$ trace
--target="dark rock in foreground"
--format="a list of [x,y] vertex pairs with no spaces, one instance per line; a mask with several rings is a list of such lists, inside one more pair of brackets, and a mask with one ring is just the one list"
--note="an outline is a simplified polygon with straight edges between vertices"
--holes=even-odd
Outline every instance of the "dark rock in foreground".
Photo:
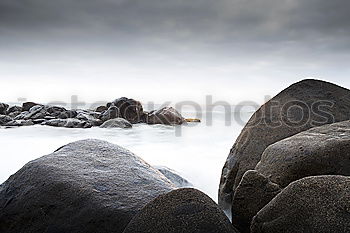
[[235,233],[235,230],[223,212],[218,208],[217,204],[206,195],[199,191],[194,189],[179,189],[160,196],[145,206],[138,215],[136,215],[128,225],[124,232],[125,233]]
[[158,171],[127,150],[116,145],[97,140],[84,140],[68,144],[55,152],[30,162],[0,186],[0,233],[36,232],[93,233],[121,233],[135,214],[149,202],[155,198],[174,189],[174,185]]
[[231,205],[234,192],[246,171],[254,169],[257,164],[260,160],[263,152],[269,145],[308,129],[314,127],[350,119],[350,90],[341,87],[327,82],[315,80],[304,80],[289,87],[280,93],[256,111],[242,131],[232,148],[223,169],[219,189],[219,204],[221,208],[230,212]]
[[251,228],[251,233],[278,233],[282,232],[287,233],[305,232],[316,233],[346,233],[350,232],[350,178],[342,176],[316,176],[306,178],[293,182],[278,195],[254,217]]
[[101,128],[132,128],[132,124],[126,120],[122,118],[114,118],[116,119],[112,119],[105,122],[99,127]]
[[[278,187],[284,188],[292,182],[308,176],[325,175],[341,175],[350,176],[350,121],[345,121],[328,125],[313,128],[278,142],[268,147],[264,152],[260,161],[256,167],[256,171],[249,171],[245,173],[234,194],[232,205],[232,220],[235,225],[239,225],[241,231],[248,230],[252,219],[258,212],[261,209],[279,193]],[[276,190],[272,189],[274,186]]]

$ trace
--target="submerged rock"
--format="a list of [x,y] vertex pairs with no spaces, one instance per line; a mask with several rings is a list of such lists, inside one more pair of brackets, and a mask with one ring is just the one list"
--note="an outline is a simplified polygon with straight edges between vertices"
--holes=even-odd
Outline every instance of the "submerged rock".
[[116,119],[111,119],[103,123],[100,127],[103,128],[132,128],[132,124],[126,120],[122,118],[114,118]]
[[156,166],[154,167],[158,170],[167,178],[174,184],[177,186],[175,187],[182,188],[193,187],[193,185],[188,181],[182,177],[175,171],[167,167],[161,166]]
[[175,125],[180,125],[186,122],[185,120],[177,110],[171,107],[164,107],[160,109],[153,111],[149,113],[146,119],[146,123],[149,124],[156,124]]
[[71,143],[62,147],[53,153],[30,162],[0,186],[0,227],[1,233],[35,232],[104,233],[121,233],[132,218],[149,202],[160,195],[172,190],[176,187],[158,171],[126,149],[110,143],[98,140],[84,140]]
[[315,176],[301,179],[290,184],[257,214],[252,221],[251,230],[252,233],[278,233],[282,232],[289,233],[301,232],[334,233],[343,233],[350,232],[350,178],[343,176]]
[[217,204],[206,195],[198,190],[188,188],[186,189],[179,189],[158,197],[144,207],[139,214],[135,216],[124,231],[124,233],[205,233],[233,233],[237,232],[221,210],[218,208]]
[[253,170],[260,160],[263,152],[268,146],[281,140],[313,127],[346,120],[350,119],[350,92],[349,90],[327,82],[315,80],[303,80],[287,88],[265,104],[257,111],[256,111],[242,131],[232,148],[222,171],[219,192],[219,205],[225,210],[230,211],[234,191],[237,187],[244,173],[248,170]]

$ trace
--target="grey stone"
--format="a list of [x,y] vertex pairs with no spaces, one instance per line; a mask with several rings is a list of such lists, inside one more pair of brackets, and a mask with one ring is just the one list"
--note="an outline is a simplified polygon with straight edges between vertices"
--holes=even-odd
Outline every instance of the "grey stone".
[[99,127],[104,128],[132,128],[132,124],[125,119],[121,118],[114,118],[116,119],[111,119],[107,121],[106,121]]
[[287,233],[350,233],[350,177],[340,176],[314,176],[301,179],[290,184],[257,214],[252,221],[251,230],[252,233],[278,233],[282,232]]
[[156,124],[175,125],[180,125],[186,122],[185,120],[177,110],[171,107],[164,107],[158,110],[154,111],[153,111],[148,114],[146,118],[146,123],[149,124]]
[[221,179],[219,189],[219,205],[225,210],[230,211],[233,194],[243,175],[246,171],[254,169],[257,164],[260,160],[263,152],[269,145],[308,129],[314,127],[350,119],[350,92],[349,90],[327,82],[315,80],[304,80],[291,86],[284,90],[265,104],[257,111],[256,111],[242,131],[232,148],[222,171]]
[[167,178],[174,184],[179,188],[186,188],[193,187],[193,183],[192,185],[188,180],[185,179],[179,174],[175,171],[167,167],[161,166],[156,166],[154,167],[158,170]]
[[194,189],[189,188],[185,189],[179,189],[160,196],[145,206],[138,215],[135,216],[124,231],[124,233],[206,233],[235,233],[237,232],[224,214],[219,208],[216,203],[203,193]]
[[102,233],[121,233],[132,218],[149,202],[160,195],[172,191],[175,187],[162,174],[138,157],[126,149],[110,143],[98,140],[84,140],[65,145],[53,153],[30,162],[0,186],[0,229],[2,233],[37,232]]

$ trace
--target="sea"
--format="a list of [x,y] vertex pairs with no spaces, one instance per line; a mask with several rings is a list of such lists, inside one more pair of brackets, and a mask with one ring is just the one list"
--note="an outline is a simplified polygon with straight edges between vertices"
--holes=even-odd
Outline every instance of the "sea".
[[107,129],[96,127],[88,129],[81,129],[59,128],[39,125],[14,128],[0,128],[0,146],[1,150],[0,163],[0,184],[5,181],[29,161],[51,153],[63,145],[74,141],[91,138],[104,140],[126,148],[150,164],[156,166],[165,166],[175,171],[190,182],[198,189],[210,196],[213,200],[217,202],[218,189],[222,168],[232,146],[245,124],[254,111],[236,111],[234,106],[229,107],[217,107],[198,111],[191,108],[181,110],[181,114],[186,118],[200,118],[201,122],[178,126],[136,124],[130,129],[123,129],[117,128]]

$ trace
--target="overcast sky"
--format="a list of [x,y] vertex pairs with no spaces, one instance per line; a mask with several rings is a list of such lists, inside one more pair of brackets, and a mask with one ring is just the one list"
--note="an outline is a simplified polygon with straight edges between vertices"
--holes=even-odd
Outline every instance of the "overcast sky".
[[334,82],[350,89],[350,13],[350,1],[346,0],[170,0],[63,0],[56,1],[39,0],[0,0],[0,79],[2,88],[0,92],[0,101],[15,101],[21,97],[43,102],[55,100],[68,101],[71,95],[78,95],[82,101],[107,101],[122,96],[132,97],[144,101],[162,102],[167,101],[193,100],[203,103],[206,95],[213,95],[214,100],[225,100],[233,104],[243,100],[263,101],[265,95],[273,95],[290,84],[307,77],[313,77]]

